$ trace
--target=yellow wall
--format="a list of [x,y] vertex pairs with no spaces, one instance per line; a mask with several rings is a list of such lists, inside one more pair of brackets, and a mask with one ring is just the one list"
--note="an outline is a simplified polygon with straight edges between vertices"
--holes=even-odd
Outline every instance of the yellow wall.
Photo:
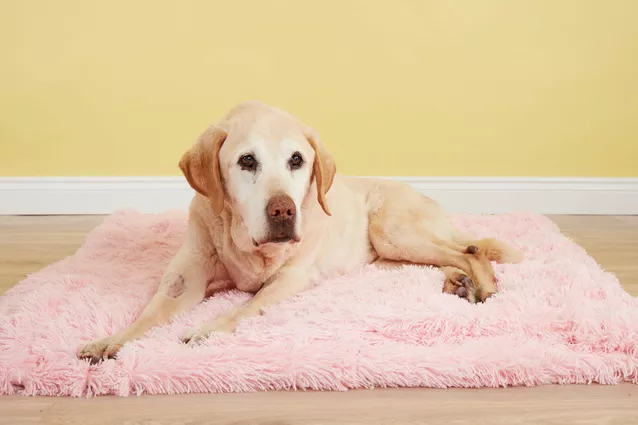
[[67,0],[46,1],[0,0],[0,175],[178,175],[177,158],[208,124],[238,101],[256,98],[287,108],[318,129],[344,172],[363,175],[638,176],[638,0],[572,0],[496,1],[323,0],[115,1]]

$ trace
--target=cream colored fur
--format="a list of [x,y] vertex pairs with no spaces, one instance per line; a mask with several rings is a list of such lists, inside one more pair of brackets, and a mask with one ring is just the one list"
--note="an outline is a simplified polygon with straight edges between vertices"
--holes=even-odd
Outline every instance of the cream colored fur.
[[[235,287],[256,294],[246,304],[184,334],[184,341],[193,345],[213,332],[232,332],[243,317],[260,314],[263,309],[308,288],[312,282],[341,273],[346,273],[373,262],[384,267],[406,264],[421,264],[441,267],[446,277],[442,291],[459,295],[471,302],[482,301],[496,292],[491,261],[517,262],[522,260],[522,254],[501,242],[490,240],[474,241],[456,232],[438,204],[402,183],[386,180],[345,177],[336,172],[333,159],[323,148],[315,132],[283,110],[258,102],[246,102],[234,108],[217,124],[209,128],[183,157],[180,166],[190,184],[197,192],[191,204],[187,239],[166,270],[156,294],[134,323],[122,331],[80,347],[78,356],[96,361],[113,356],[126,342],[139,338],[152,327],[168,322],[172,316],[189,309],[201,302],[207,290],[228,289],[217,282],[232,281]],[[297,210],[294,232],[298,242],[270,243],[266,210],[269,200],[281,194],[290,196]],[[259,160],[259,169],[253,172],[242,168],[237,161],[248,152]],[[306,160],[301,168],[292,171],[287,163],[296,151]]]

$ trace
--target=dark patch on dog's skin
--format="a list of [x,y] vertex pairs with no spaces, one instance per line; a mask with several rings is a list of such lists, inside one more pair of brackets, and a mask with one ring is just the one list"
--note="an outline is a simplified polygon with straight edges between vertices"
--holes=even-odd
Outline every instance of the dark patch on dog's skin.
[[185,290],[185,284],[183,276],[178,275],[168,287],[166,293],[169,297],[173,298],[177,298],[183,294]]
[[466,253],[471,254],[476,254],[479,250],[479,248],[478,247],[474,245],[471,245],[466,248]]

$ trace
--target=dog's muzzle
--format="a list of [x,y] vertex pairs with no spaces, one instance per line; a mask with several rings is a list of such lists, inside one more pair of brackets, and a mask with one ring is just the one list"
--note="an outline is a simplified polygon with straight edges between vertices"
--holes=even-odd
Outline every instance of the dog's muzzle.
[[284,243],[294,241],[299,243],[299,238],[295,231],[297,215],[296,207],[293,200],[287,195],[276,195],[267,203],[266,210],[267,220],[269,229],[266,242],[275,243]]

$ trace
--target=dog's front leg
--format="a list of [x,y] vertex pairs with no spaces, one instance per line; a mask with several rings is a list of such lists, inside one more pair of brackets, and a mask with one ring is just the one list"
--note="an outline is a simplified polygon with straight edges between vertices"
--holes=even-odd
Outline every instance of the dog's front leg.
[[174,257],[164,274],[156,293],[134,323],[113,335],[92,341],[78,349],[77,356],[82,359],[89,359],[93,364],[101,360],[114,357],[118,350],[127,342],[140,338],[152,327],[168,323],[171,317],[190,309],[203,300],[207,282],[218,267],[215,263],[216,257],[202,255],[187,242]]
[[232,333],[241,319],[245,317],[259,315],[263,308],[276,304],[292,296],[309,288],[310,282],[307,271],[301,267],[289,266],[281,269],[273,279],[265,284],[255,295],[255,296],[244,305],[232,310],[201,326],[192,329],[185,334],[183,341],[192,345],[204,339],[212,332],[221,332]]

